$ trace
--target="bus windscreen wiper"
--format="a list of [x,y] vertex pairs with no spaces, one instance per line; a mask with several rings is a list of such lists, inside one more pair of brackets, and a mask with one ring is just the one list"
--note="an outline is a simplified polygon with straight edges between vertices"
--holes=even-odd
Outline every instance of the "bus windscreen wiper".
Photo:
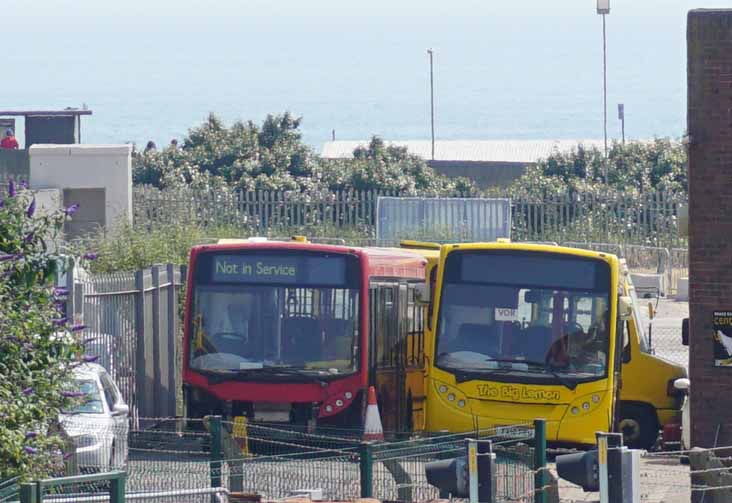
[[487,362],[508,363],[514,364],[512,363],[531,365],[537,367],[539,367],[548,372],[562,385],[571,390],[575,390],[577,383],[563,377],[548,363],[529,360],[513,359],[496,359],[488,358]]
[[290,367],[278,366],[265,366],[257,368],[216,370],[210,370],[198,371],[208,376],[209,384],[218,384],[228,381],[246,380],[260,376],[292,375],[306,378],[308,381],[317,383],[322,386],[326,386],[327,382],[304,370]]

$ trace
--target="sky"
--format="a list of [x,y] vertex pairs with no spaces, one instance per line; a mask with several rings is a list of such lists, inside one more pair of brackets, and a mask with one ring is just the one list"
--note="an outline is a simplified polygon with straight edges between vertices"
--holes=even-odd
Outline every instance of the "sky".
[[[186,0],[126,0],[122,2],[91,0],[37,0],[33,2],[5,2],[2,8],[1,30],[16,42],[4,50],[0,76],[0,108],[58,107],[88,103],[96,114],[89,122],[87,140],[120,141],[179,136],[213,110],[228,121],[240,119],[262,120],[266,114],[288,110],[305,117],[302,128],[307,141],[318,146],[336,128],[339,139],[361,139],[375,133],[393,139],[426,138],[429,133],[428,47],[435,49],[435,85],[438,138],[561,137],[600,137],[596,103],[601,99],[601,18],[595,13],[595,0],[450,0],[372,0],[366,3],[349,0],[220,0],[211,3]],[[626,103],[627,127],[630,136],[682,135],[685,117],[685,14],[694,7],[728,7],[729,0],[611,0],[611,14],[607,17],[609,117],[614,117],[616,103]]]

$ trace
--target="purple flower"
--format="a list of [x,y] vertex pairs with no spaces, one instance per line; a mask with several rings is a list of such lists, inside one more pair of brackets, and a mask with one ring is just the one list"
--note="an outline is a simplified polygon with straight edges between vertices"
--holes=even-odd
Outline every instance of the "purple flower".
[[1,197],[0,200],[0,209],[4,208],[5,202]]
[[25,438],[27,440],[33,439],[37,437],[38,433],[34,431],[30,431],[26,433]]
[[65,211],[66,215],[70,216],[77,212],[79,208],[79,204],[78,203],[74,203],[65,209]]
[[24,449],[25,453],[31,455],[35,454],[37,451],[37,449],[33,447],[29,446],[25,446]]
[[74,324],[76,325],[72,325],[69,329],[70,331],[75,332],[84,331],[82,330],[86,329],[86,325],[80,324]]
[[68,320],[66,317],[62,317],[64,318],[53,319],[52,321],[53,325],[57,326],[61,326],[66,324]]
[[34,197],[28,207],[26,213],[28,218],[30,218],[34,215],[36,208],[36,201],[35,197]]
[[0,255],[0,262],[2,262],[12,260],[16,258],[16,255],[10,254],[2,254],[4,255]]
[[33,387],[28,387],[22,390],[22,394],[25,396],[29,396],[29,395],[33,394],[34,390]]
[[97,259],[98,258],[98,254],[93,252],[91,252],[84,254],[82,257],[83,259],[92,261]]
[[98,360],[99,358],[99,356],[89,355],[84,355],[82,358],[84,362],[88,363],[92,363]]
[[23,242],[26,244],[28,244],[32,242],[34,238],[35,237],[33,232],[31,232],[24,237]]
[[15,183],[11,180],[8,185],[8,196],[12,198],[13,197],[15,197],[17,193],[15,185]]
[[83,338],[82,344],[84,344],[84,345],[92,342],[100,338],[98,337],[89,337],[84,339]]
[[65,296],[69,294],[69,290],[67,288],[63,287],[55,287],[53,291],[53,295],[58,297],[61,296]]
[[25,180],[21,180],[20,184],[19,182],[19,187],[22,189],[28,189],[29,185],[27,181]]
[[63,453],[63,460],[67,460],[71,458],[74,454],[74,452]]

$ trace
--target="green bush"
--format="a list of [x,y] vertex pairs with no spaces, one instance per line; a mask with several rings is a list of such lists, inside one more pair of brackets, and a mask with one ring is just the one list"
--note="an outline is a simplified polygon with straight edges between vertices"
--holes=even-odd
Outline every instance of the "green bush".
[[574,193],[610,196],[623,194],[632,196],[655,191],[686,194],[687,190],[687,156],[685,143],[664,138],[648,142],[632,141],[625,144],[613,142],[608,152],[607,167],[607,184],[604,179],[605,168],[604,155],[596,148],[586,148],[581,144],[568,152],[557,152],[541,160],[522,177],[513,183],[506,192],[512,197],[533,197],[540,198],[550,194]]
[[53,425],[58,423],[59,412],[73,403],[67,389],[71,368],[82,360],[82,346],[74,335],[81,327],[68,326],[64,317],[62,303],[66,292],[52,287],[60,259],[51,251],[63,225],[73,209],[37,216],[33,194],[23,186],[17,187],[11,183],[6,196],[0,203],[0,479],[16,476],[25,478],[43,476],[63,462],[62,442]]
[[386,147],[383,141],[374,136],[368,147],[356,149],[353,159],[330,160],[321,158],[302,142],[299,130],[300,120],[287,113],[280,115],[267,117],[260,128],[252,122],[237,122],[228,128],[213,114],[200,126],[190,130],[181,147],[135,153],[133,160],[133,181],[139,185],[150,185],[160,188],[182,188],[212,189],[224,193],[235,189],[284,191],[316,197],[338,190],[376,190],[441,195],[474,191],[474,184],[465,178],[452,179],[436,174],[423,159],[407,153],[406,148]]

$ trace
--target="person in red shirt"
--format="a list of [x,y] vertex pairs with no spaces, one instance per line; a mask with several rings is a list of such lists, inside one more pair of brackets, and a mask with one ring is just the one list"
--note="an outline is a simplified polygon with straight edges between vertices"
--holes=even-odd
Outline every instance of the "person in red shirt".
[[5,149],[18,149],[19,145],[17,140],[14,135],[12,129],[7,129],[4,137],[0,142],[0,148]]

